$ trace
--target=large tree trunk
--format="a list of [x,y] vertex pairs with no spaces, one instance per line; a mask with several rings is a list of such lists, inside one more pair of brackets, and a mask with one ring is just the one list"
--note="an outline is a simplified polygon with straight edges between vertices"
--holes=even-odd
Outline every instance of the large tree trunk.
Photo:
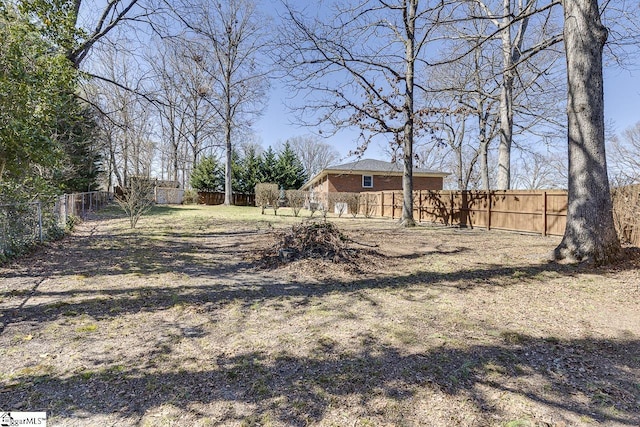
[[403,178],[403,204],[401,220],[400,221],[403,226],[408,227],[415,226],[415,221],[413,215],[413,153],[414,131],[414,82],[415,60],[415,21],[417,2],[414,0],[407,3],[408,10],[405,21],[406,25],[407,37],[405,44],[405,58],[407,62],[405,82],[405,106],[404,110],[406,115],[403,136],[404,169]]
[[500,122],[497,181],[496,185],[498,190],[508,190],[510,187],[510,169],[511,163],[510,159],[513,129],[513,88],[514,74],[512,56],[512,44],[510,19],[511,15],[511,4],[510,0],[503,0],[503,13],[502,24],[504,27],[501,31],[502,50],[503,60],[503,78],[500,96],[500,105],[499,110]]
[[568,206],[566,230],[562,241],[554,252],[554,259],[564,259],[574,262],[589,261],[600,265],[616,258],[620,252],[620,245],[614,225],[605,153],[602,52],[607,36],[607,31],[601,23],[597,0],[564,0],[564,38],[566,50],[568,85],[568,145],[569,157]]

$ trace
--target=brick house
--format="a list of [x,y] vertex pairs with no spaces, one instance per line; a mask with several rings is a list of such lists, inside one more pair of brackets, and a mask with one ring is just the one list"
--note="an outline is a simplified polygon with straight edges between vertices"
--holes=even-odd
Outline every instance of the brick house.
[[[351,163],[328,167],[308,181],[301,189],[316,194],[326,194],[336,192],[353,192],[357,193],[402,190],[402,181],[403,171],[401,163],[394,163],[371,159],[362,159]],[[413,173],[413,190],[441,190],[443,186],[443,178],[450,174],[444,172],[414,168]]]

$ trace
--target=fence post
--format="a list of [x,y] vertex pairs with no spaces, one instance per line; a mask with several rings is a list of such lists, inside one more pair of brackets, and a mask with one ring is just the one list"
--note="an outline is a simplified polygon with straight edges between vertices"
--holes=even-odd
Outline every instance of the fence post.
[[543,208],[543,228],[542,235],[545,236],[547,235],[547,192],[543,191],[542,195],[543,199],[543,204],[542,202]]
[[450,193],[450,214],[449,225],[452,226],[453,226],[454,214],[454,193],[452,190]]
[[486,226],[487,230],[490,230],[491,226],[491,200],[492,200],[490,190],[485,193],[487,197],[487,222]]
[[422,218],[422,191],[420,190],[418,190],[418,221],[421,222]]
[[393,191],[392,194],[392,208],[391,206],[392,214],[392,219],[395,219],[395,191]]
[[43,234],[42,213],[42,208],[41,201],[37,201],[36,203],[37,207],[38,223],[39,233],[39,237],[40,243],[43,243]]

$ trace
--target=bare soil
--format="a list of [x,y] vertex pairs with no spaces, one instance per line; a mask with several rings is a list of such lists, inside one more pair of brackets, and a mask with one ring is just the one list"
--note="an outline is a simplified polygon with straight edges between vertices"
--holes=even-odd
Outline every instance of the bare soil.
[[560,238],[421,225],[407,230],[390,220],[340,218],[333,220],[358,255],[347,263],[318,258],[298,260],[265,268],[262,256],[277,245],[280,233],[298,219],[277,223],[208,216],[216,207],[207,207],[187,216],[184,208],[166,208],[142,219],[137,230],[128,230],[128,220],[110,210],[83,224],[70,236],[0,269],[0,410],[47,411],[50,426],[424,426],[640,426],[640,258],[637,249],[627,248],[627,259],[606,269],[543,262]]

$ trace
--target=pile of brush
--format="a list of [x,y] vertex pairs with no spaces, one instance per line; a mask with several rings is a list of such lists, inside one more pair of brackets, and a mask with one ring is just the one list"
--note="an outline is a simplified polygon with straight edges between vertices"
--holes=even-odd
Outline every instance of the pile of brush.
[[285,263],[300,259],[309,259],[318,258],[328,260],[335,262],[348,261],[351,259],[352,251],[348,246],[349,239],[333,224],[329,222],[315,222],[296,225],[279,236],[279,240],[275,248],[278,258],[281,263]]

